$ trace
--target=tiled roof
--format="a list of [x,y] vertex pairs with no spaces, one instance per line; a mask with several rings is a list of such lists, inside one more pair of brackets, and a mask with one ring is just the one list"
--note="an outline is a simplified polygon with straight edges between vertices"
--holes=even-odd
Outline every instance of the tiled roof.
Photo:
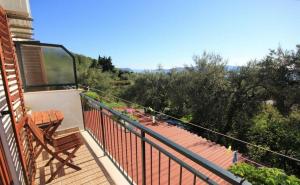
[[[142,113],[138,111],[135,111],[134,114],[138,119],[139,122],[156,132],[164,136],[187,149],[197,154],[224,169],[228,169],[233,163],[233,151],[211,141],[178,127],[167,123],[168,122],[158,121],[153,125],[151,116]],[[226,184],[226,182],[217,176],[210,172],[209,172],[203,168],[199,167],[197,164],[191,165],[199,170],[209,177],[221,184]]]
[[[169,124],[165,122],[159,122],[153,125],[151,117],[135,110],[134,115],[138,117],[138,121],[154,131],[193,152],[210,161],[220,167],[227,169],[232,165],[233,151],[229,150],[224,147],[197,135],[189,132],[183,129]],[[105,140],[105,148],[114,159],[120,164],[120,168],[124,170],[137,184],[142,184],[142,170],[141,139],[130,132],[123,129],[106,115],[104,118]],[[175,161],[171,160],[171,164],[169,167],[169,158],[162,153],[159,161],[159,151],[153,147],[152,148],[147,142],[145,147],[146,159],[146,184],[168,184],[169,179],[171,184],[179,184],[180,178],[180,166]],[[181,154],[170,148],[154,138],[146,134],[146,138],[159,145],[166,150],[219,184],[230,184],[216,175],[197,164]],[[91,111],[85,111],[84,116],[86,125],[86,129],[90,131],[101,143],[102,141],[102,137],[99,113]],[[182,167],[182,184],[193,184],[194,175]],[[196,184],[207,184],[198,178],[197,178]],[[139,129],[134,129],[139,133]]]

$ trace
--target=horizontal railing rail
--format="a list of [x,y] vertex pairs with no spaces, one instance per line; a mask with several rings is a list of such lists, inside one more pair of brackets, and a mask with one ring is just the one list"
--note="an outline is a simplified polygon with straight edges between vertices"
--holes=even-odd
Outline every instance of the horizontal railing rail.
[[[228,171],[216,165],[195,153],[179,145],[165,137],[123,114],[108,107],[100,102],[93,99],[82,93],[81,95],[82,109],[85,129],[89,132],[111,160],[119,169],[131,184],[200,184],[204,182],[208,184],[218,184],[221,182],[226,182],[232,184],[251,184],[247,181],[234,175]],[[211,178],[212,174],[219,178]]]

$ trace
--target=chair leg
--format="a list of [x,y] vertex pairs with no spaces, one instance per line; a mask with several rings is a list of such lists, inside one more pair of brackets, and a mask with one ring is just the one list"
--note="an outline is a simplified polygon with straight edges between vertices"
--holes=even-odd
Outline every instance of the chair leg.
[[[80,147],[79,145],[78,147],[74,148],[74,149],[66,159],[64,160],[57,155],[58,158],[57,159],[63,163],[57,168],[57,169],[51,176],[46,183],[50,183],[58,173],[62,170],[65,165],[68,165],[69,167],[68,163],[71,164],[68,161],[71,159],[74,154]],[[73,165],[77,168],[74,170],[81,170],[81,168],[77,166]],[[62,160],[64,161],[61,161]]]
[[[66,155],[69,156],[71,153],[67,151],[66,151],[62,153]],[[71,156],[74,157],[76,157],[76,155]]]
[[57,129],[60,125],[61,124],[55,123],[54,122],[55,126],[51,126],[51,128],[48,128],[50,129],[46,132],[49,137],[53,137],[52,136]]
[[[55,159],[57,159],[59,162],[64,163],[62,162],[66,161],[57,155],[54,155],[47,163],[45,166],[51,165],[50,164],[50,162]],[[69,162],[66,163],[66,164],[68,167],[73,168],[73,169],[78,171],[79,170],[81,169],[77,166]],[[69,160],[72,161],[72,158]]]
[[[69,152],[64,152],[62,153],[68,156],[71,156],[70,161],[71,162],[73,162],[72,158],[77,157],[75,155]],[[49,166],[50,164],[55,158],[53,155],[52,158],[47,162],[45,166]],[[70,163],[71,166],[68,166],[76,170],[77,169],[75,165],[74,167],[74,165]]]
[[[35,159],[37,159],[39,155],[40,155],[43,150],[43,147],[40,147],[40,149],[38,149],[35,155]],[[36,148],[38,148],[37,146]]]
[[[64,165],[66,165],[71,168],[73,168],[73,169],[78,171],[78,170],[82,169],[77,166],[69,162],[68,162]],[[57,157],[54,158],[56,159],[60,162],[63,163],[64,161],[65,160],[61,158],[57,156]],[[71,157],[70,161],[73,162]]]
[[52,161],[53,161],[55,157],[53,155],[52,158],[47,162],[45,166],[49,166]]

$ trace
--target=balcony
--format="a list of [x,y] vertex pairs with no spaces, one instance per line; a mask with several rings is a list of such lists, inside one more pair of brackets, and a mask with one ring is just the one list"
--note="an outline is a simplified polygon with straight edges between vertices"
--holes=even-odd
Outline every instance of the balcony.
[[[99,102],[87,96],[82,89],[77,88],[74,57],[63,46],[36,42],[16,42],[17,52],[19,57],[21,77],[23,81],[24,97],[25,106],[32,112],[52,110],[60,110],[64,115],[64,119],[54,137],[60,137],[75,132],[80,132],[84,139],[85,143],[76,154],[73,163],[82,169],[77,171],[67,167],[60,171],[58,175],[48,184],[160,184],[250,184],[245,180],[235,176],[226,170],[233,164],[234,152],[217,144],[163,121],[153,124],[150,116],[140,110],[133,111],[138,120],[134,120],[121,113],[122,109],[114,110]],[[26,162],[36,164],[35,167],[17,168],[15,173],[19,182],[26,181],[23,174],[32,175],[34,184],[45,184],[60,162],[53,160],[49,166],[44,166],[51,156],[44,150],[34,162],[31,157],[24,154]],[[31,136],[27,135],[28,139],[21,142],[29,142]],[[14,160],[15,166],[22,165]],[[7,136],[13,133],[5,132]],[[33,140],[32,145],[37,145]]]
[[[140,118],[136,122],[119,112],[109,108],[103,104],[85,95],[81,90],[71,89],[67,90],[29,92],[24,94],[26,104],[31,107],[33,111],[41,111],[51,109],[61,110],[64,114],[65,118],[57,133],[57,137],[72,132],[80,131],[85,140],[85,146],[81,147],[74,159],[74,164],[79,165],[83,170],[77,171],[66,167],[61,172],[50,184],[241,184],[239,183],[247,184],[248,182],[233,175],[225,169],[232,165],[233,152],[225,148],[198,136],[192,134],[180,128],[173,126],[161,121],[157,124],[153,125],[149,116],[138,110],[134,113]],[[35,180],[36,184],[44,184],[59,162],[55,161],[48,167],[44,166],[48,158],[50,158],[44,150],[37,160],[37,168]]]
[[[180,128],[161,121],[156,124],[152,124],[150,116],[140,110],[134,110],[133,114],[139,119],[134,120],[118,111],[114,110],[84,94],[83,90],[77,88],[76,76],[73,57],[64,55],[72,55],[62,47],[57,45],[27,42],[23,43],[19,42],[17,46],[21,62],[20,66],[24,87],[24,100],[26,107],[33,111],[44,111],[53,109],[61,111],[64,115],[64,120],[55,135],[56,138],[75,132],[80,132],[84,139],[84,144],[76,154],[72,163],[79,166],[82,170],[76,171],[66,166],[49,184],[155,184],[250,184],[244,179],[237,177],[226,170],[233,164],[234,152]],[[36,142],[32,138],[31,134],[26,130],[26,126],[19,126],[20,122],[14,125],[7,116],[3,116],[2,120],[4,124],[1,138],[8,138],[6,145],[6,152],[11,156],[6,156],[10,161],[8,165],[13,172],[12,179],[15,184],[45,184],[60,163],[54,159],[49,166],[44,166],[50,157],[45,150],[35,159],[35,152],[28,148],[35,148]],[[11,102],[16,114],[18,107],[24,108],[21,103]],[[20,139],[13,131],[15,126],[22,137]],[[49,56],[56,62],[48,63]],[[20,143],[24,151],[18,152]],[[59,78],[67,71],[67,77]],[[18,98],[9,101],[22,101]],[[33,56],[39,56],[39,58],[30,58]],[[20,159],[26,162],[21,164]],[[9,91],[15,92],[15,88]]]
[[[38,137],[28,128],[30,112],[43,111],[54,109],[61,111],[64,116],[62,123],[53,138],[58,138],[74,132],[80,133],[85,143],[74,155],[68,152],[62,153],[72,157],[71,164],[79,166],[82,170],[76,171],[68,167],[64,167],[49,184],[143,184],[249,184],[246,180],[235,176],[226,169],[232,164],[234,152],[180,128],[161,121],[152,125],[150,116],[138,110],[133,110],[139,120],[134,120],[118,111],[114,110],[84,94],[83,90],[78,89],[75,60],[72,54],[61,45],[47,44],[34,41],[21,41],[15,42],[15,49],[10,35],[8,21],[5,12],[1,9],[0,13],[1,31],[0,41],[1,45],[1,90],[0,162],[1,184],[45,184],[61,162],[54,160],[45,166],[50,156],[46,149],[40,154],[36,151],[38,140],[49,139],[46,134]],[[4,173],[8,174],[3,178]]]
[[[226,170],[232,163],[232,159],[233,153],[227,149],[215,144],[175,126],[170,125],[162,121],[157,124],[153,125],[150,117],[139,110],[135,110],[135,114],[140,118],[136,122],[119,112],[109,108],[100,102],[94,100],[82,93],[82,90],[72,89],[66,90],[40,91],[24,93],[25,102],[27,106],[31,107],[32,111],[42,111],[52,109],[56,109],[62,111],[65,117],[63,122],[56,134],[56,138],[74,132],[80,132],[85,140],[85,144],[77,153],[74,159],[74,163],[83,169],[78,171],[65,167],[59,174],[50,184],[238,184],[243,180],[234,176]],[[44,167],[50,156],[44,150],[36,161],[37,167],[35,178],[35,184],[44,184],[59,163],[58,161],[53,161],[50,166]]]

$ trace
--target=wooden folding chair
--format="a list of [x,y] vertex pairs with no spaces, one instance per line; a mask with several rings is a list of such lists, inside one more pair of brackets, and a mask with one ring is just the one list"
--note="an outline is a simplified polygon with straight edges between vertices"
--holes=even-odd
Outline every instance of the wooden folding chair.
[[[33,135],[36,139],[37,144],[41,145],[52,157],[51,158],[47,163],[46,166],[47,166],[55,159],[62,163],[57,167],[56,171],[54,172],[46,183],[47,183],[51,182],[54,178],[63,168],[66,165],[76,170],[81,170],[81,168],[71,163],[71,159],[74,157],[76,152],[84,143],[83,139],[80,133],[74,133],[67,136],[56,139],[51,139],[53,140],[49,141],[42,131],[41,131],[31,119],[29,119],[27,123],[27,125],[32,133]],[[60,156],[58,156],[62,154],[68,156],[64,159]],[[54,149],[52,150],[47,146],[50,145]],[[68,151],[70,150],[71,152]]]
[[[52,137],[55,132],[60,125],[64,118],[63,113],[60,111],[55,110],[51,110],[49,111],[37,112],[33,112],[30,116],[32,120],[43,132],[45,137],[47,137],[48,140],[52,140]],[[35,156],[35,160],[40,155],[43,149],[38,143],[35,147],[35,152],[36,150]]]

